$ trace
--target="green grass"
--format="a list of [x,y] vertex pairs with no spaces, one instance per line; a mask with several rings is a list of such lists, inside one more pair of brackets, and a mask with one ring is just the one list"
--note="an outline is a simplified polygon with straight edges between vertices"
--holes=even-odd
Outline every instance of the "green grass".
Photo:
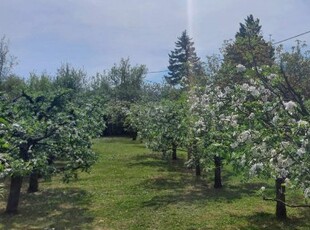
[[[98,162],[93,168],[91,174],[81,173],[78,181],[74,181],[68,184],[63,184],[59,178],[54,178],[52,182],[41,182],[40,192],[33,194],[26,194],[26,182],[22,195],[19,208],[19,214],[12,216],[4,214],[5,204],[4,198],[0,198],[0,229],[142,229],[253,229],[310,229],[310,216],[309,209],[288,209],[289,219],[284,222],[276,221],[274,213],[276,203],[264,201],[257,195],[257,191],[263,184],[271,188],[274,184],[268,184],[255,180],[245,183],[241,183],[239,178],[235,176],[228,170],[224,170],[224,188],[219,190],[212,189],[212,174],[208,174],[207,177],[197,179],[192,171],[184,169],[184,160],[180,158],[177,162],[163,160],[160,154],[152,153],[141,144],[124,138],[108,138],[95,141],[94,150],[100,154]],[[300,198],[298,192],[289,193],[289,198]]]

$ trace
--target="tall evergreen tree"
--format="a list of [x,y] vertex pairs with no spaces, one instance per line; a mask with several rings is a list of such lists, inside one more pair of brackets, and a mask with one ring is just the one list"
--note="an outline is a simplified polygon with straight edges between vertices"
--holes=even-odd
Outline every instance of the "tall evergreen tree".
[[227,62],[231,65],[234,66],[241,64],[248,68],[251,68],[255,66],[267,65],[271,66],[274,62],[274,49],[270,43],[265,41],[262,35],[261,31],[261,27],[259,23],[259,19],[254,19],[253,15],[249,15],[245,20],[245,23],[240,23],[240,27],[238,31],[235,36],[235,40],[231,43],[227,43],[224,49],[224,63]]
[[185,30],[182,33],[181,37],[178,37],[178,41],[175,43],[176,47],[169,55],[169,63],[168,70],[169,68],[168,76],[165,76],[167,83],[173,86],[181,84],[182,82],[181,80],[193,81],[195,77],[201,76],[204,73],[201,61],[200,60],[195,51],[194,43]]
[[261,32],[261,27],[259,24],[259,19],[254,19],[253,15],[249,15],[245,20],[245,24],[241,23],[240,24],[239,32],[236,33],[236,37],[242,37],[244,38],[248,36],[253,37],[258,36]]
[[220,68],[213,80],[216,84],[222,87],[238,83],[247,82],[248,80],[244,78],[243,74],[239,73],[235,67],[240,64],[248,68],[259,67],[265,65],[271,66],[275,63],[274,52],[274,48],[271,43],[266,41],[262,36],[261,27],[259,19],[255,19],[251,14],[245,19],[245,23],[240,23],[240,27],[238,32],[236,34],[234,40],[226,41],[222,50],[223,58]]

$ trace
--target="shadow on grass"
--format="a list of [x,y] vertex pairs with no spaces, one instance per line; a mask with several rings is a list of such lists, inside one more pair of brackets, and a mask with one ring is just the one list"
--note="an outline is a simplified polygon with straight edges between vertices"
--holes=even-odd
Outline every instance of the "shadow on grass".
[[[191,203],[195,203],[199,205],[205,205],[209,202],[214,202],[216,201],[230,203],[237,199],[241,199],[245,197],[254,196],[262,186],[267,186],[267,183],[263,183],[259,182],[255,183],[243,183],[239,182],[235,184],[224,184],[224,187],[220,189],[213,189],[213,172],[209,172],[208,177],[195,177],[193,171],[185,168],[185,160],[181,158],[175,161],[163,159],[162,154],[150,153],[136,156],[131,161],[135,163],[128,163],[128,167],[151,167],[155,168],[160,172],[167,172],[170,174],[160,174],[157,176],[143,181],[137,186],[146,189],[144,190],[153,191],[158,195],[154,196],[151,200],[143,203],[143,207],[148,207],[159,208],[171,204],[175,204],[180,202]],[[235,177],[232,173],[224,170],[222,178],[223,182],[230,181],[230,177]]]
[[254,229],[260,230],[258,229],[288,229],[286,230],[295,229],[310,229],[310,224],[309,220],[310,218],[310,214],[308,210],[304,209],[300,209],[300,215],[301,216],[292,218],[288,217],[288,219],[286,220],[280,221],[282,220],[277,220],[275,214],[268,213],[262,212],[258,212],[253,215],[249,216],[233,216],[236,218],[244,218],[247,220],[248,226],[239,229],[243,230]]
[[162,194],[154,196],[151,200],[143,203],[143,207],[152,207],[156,209],[165,206],[172,204],[183,203],[193,204],[194,203],[199,206],[204,206],[211,202],[219,202],[230,203],[234,202],[234,200],[256,195],[257,189],[254,188],[260,188],[262,183],[247,183],[235,185],[227,185],[220,189],[214,189],[212,184],[207,184],[206,180],[198,178],[196,178],[191,175],[186,175],[176,178],[169,178],[161,177],[149,179],[140,184],[140,186],[144,186],[145,189],[150,190],[155,190],[156,192]]
[[22,194],[20,201],[18,214],[12,215],[8,215],[1,210],[0,218],[2,219],[0,226],[3,225],[3,229],[77,229],[88,229],[94,218],[91,214],[88,209],[90,205],[90,197],[85,190],[75,189],[53,189],[30,194]]
[[[106,143],[119,144],[121,143],[123,145],[135,145],[139,146],[143,143],[139,140],[132,140],[132,138],[128,137],[120,137],[116,136],[114,137],[106,137],[95,139],[95,143],[98,142]],[[145,146],[140,146],[143,147]]]
[[174,160],[167,158],[166,158],[160,153],[146,153],[134,156],[128,164],[128,167],[148,167],[157,168],[157,171],[167,171],[172,172],[187,173],[191,171],[185,168],[185,160],[181,158],[176,159],[178,160]]

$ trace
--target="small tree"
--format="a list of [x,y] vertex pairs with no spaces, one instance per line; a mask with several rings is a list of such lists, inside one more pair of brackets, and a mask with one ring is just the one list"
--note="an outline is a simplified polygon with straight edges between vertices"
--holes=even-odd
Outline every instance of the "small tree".
[[310,60],[309,58],[310,50],[307,49],[307,44],[297,41],[295,46],[293,46],[290,52],[282,50],[284,49],[281,46],[278,48],[277,63],[280,67],[284,80],[277,86],[281,91],[284,97],[288,100],[296,100],[301,101],[298,99],[303,97],[306,99],[310,99],[310,80],[309,76],[310,72]]
[[46,74],[37,75],[33,73],[31,73],[29,78],[27,82],[27,86],[30,91],[33,92],[38,92],[42,93],[46,92],[51,91],[53,90],[55,85],[54,80],[52,77]]
[[177,149],[182,143],[184,139],[186,129],[185,128],[182,121],[184,116],[182,105],[175,102],[169,101],[163,101],[159,103],[150,103],[144,106],[139,106],[131,109],[131,111],[129,115],[132,126],[137,129],[139,137],[143,139],[146,144],[146,146],[154,151],[162,152],[165,157],[171,154],[171,158],[176,161],[177,157]]
[[121,59],[119,65],[114,64],[114,65],[108,73],[107,78],[111,86],[112,90],[112,98],[116,100],[131,102],[135,102],[139,101],[142,97],[143,82],[145,75],[147,71],[146,66],[142,65],[131,67],[129,59]]
[[0,88],[0,92],[1,91],[6,93],[8,97],[13,98],[17,97],[20,93],[20,92],[26,88],[26,84],[24,80],[21,78],[15,75],[12,74],[8,76],[1,82]]
[[[77,69],[71,66],[68,63],[63,65],[57,70],[57,73],[55,79],[51,82],[53,82],[53,86],[57,89],[65,89],[70,90],[71,96],[75,96],[85,91],[87,83],[86,74],[82,69]],[[41,82],[42,81],[46,80],[44,76],[44,74],[41,78]]]
[[9,54],[9,46],[8,41],[4,35],[0,40],[0,84],[1,86],[2,81],[6,79],[10,74],[13,67],[17,64],[16,59],[17,58]]
[[200,175],[200,169],[214,169],[214,188],[222,188],[221,176],[222,159],[228,155],[229,155],[229,151],[227,147],[230,143],[227,137],[230,131],[229,127],[226,123],[230,122],[222,119],[223,113],[228,110],[230,104],[228,96],[230,91],[226,87],[226,90],[222,90],[218,87],[216,87],[210,83],[205,87],[193,87],[189,93],[188,103],[189,111],[188,116],[189,116],[187,124],[188,128],[188,140],[191,152],[188,163],[186,164],[196,166],[196,175]]

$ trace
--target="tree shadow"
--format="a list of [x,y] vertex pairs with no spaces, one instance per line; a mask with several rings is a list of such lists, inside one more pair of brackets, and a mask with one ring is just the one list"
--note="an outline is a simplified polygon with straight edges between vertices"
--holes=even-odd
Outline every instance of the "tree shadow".
[[58,188],[56,189],[50,189],[30,194],[22,193],[20,198],[19,211],[16,215],[11,215],[4,213],[4,210],[0,210],[1,212],[0,217],[2,220],[3,229],[78,229],[90,229],[89,227],[94,219],[93,215],[90,213],[89,209],[91,198],[87,191],[75,188]]
[[[163,159],[162,155],[155,153],[148,153],[146,154],[141,154],[136,156],[128,164],[129,167],[150,167],[157,168],[157,171],[165,171],[173,173],[169,175],[161,175],[147,179],[140,183],[138,186],[150,192],[154,191],[157,195],[142,204],[145,207],[152,207],[156,209],[165,206],[181,202],[190,203],[194,203],[200,205],[205,205],[209,202],[217,201],[230,203],[237,199],[241,199],[247,196],[252,196],[256,195],[258,190],[263,186],[267,186],[269,184],[260,182],[230,183],[230,178],[236,176],[228,170],[223,170],[222,179],[224,184],[223,188],[219,189],[213,188],[213,172],[204,176],[196,177],[193,170],[185,168],[185,159],[181,158],[175,161],[171,160]],[[225,182],[229,182],[226,185]],[[166,191],[163,193],[160,191]]]
[[123,144],[128,145],[134,145],[141,146],[141,147],[146,148],[142,145],[143,146],[140,145],[143,144],[140,140],[131,140],[133,139],[127,136],[109,136],[111,137],[106,137],[95,139],[97,141],[102,140],[104,144],[105,143],[112,143],[114,144],[120,142]]
[[191,170],[186,168],[185,165],[185,160],[182,158],[178,158],[177,160],[173,160],[165,157],[160,153],[149,152],[149,153],[140,154],[133,157],[129,163],[128,162],[128,167],[148,167],[157,168],[157,171],[161,172],[163,171],[174,172],[183,173],[187,173],[191,171]]
[[142,204],[145,207],[161,208],[164,206],[181,202],[190,204],[194,203],[199,206],[204,206],[211,202],[221,202],[230,203],[234,202],[234,200],[256,195],[257,191],[262,185],[267,185],[264,183],[242,183],[235,185],[228,184],[224,186],[220,189],[213,188],[213,183],[209,183],[205,178],[194,177],[190,174],[181,174],[181,176],[171,177],[159,177],[148,179],[138,185],[149,191],[153,191],[157,194],[165,190],[165,192],[155,196],[150,200],[147,201]]
[[259,229],[271,229],[269,230],[278,229],[288,229],[286,230],[295,229],[310,229],[310,224],[309,220],[310,218],[310,214],[308,210],[304,209],[300,211],[300,216],[296,217],[289,217],[288,219],[284,220],[277,220],[275,215],[274,213],[258,212],[254,214],[249,216],[244,216],[236,215],[233,217],[238,218],[244,218],[247,220],[248,226],[243,227],[238,229],[244,230],[253,229],[261,230]]

